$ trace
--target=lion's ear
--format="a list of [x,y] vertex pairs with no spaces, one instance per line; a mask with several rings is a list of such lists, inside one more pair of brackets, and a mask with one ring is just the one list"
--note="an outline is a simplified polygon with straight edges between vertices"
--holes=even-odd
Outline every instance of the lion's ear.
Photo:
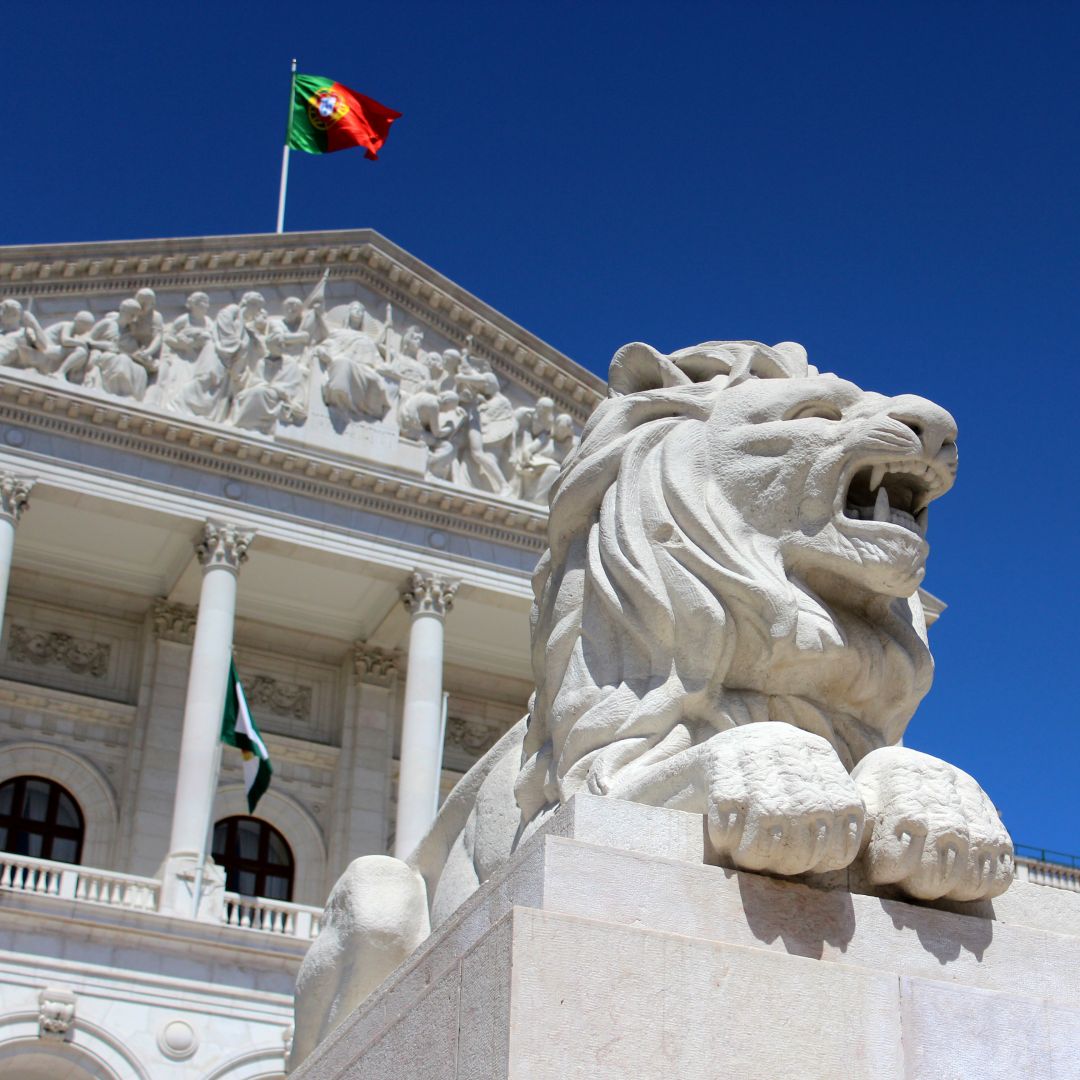
[[649,390],[690,384],[691,379],[666,357],[650,346],[641,342],[634,342],[623,346],[614,355],[609,370],[609,395],[621,396]]
[[786,341],[778,343],[772,347],[772,351],[781,359],[779,365],[785,377],[797,378],[805,377],[810,373],[806,348],[799,343]]

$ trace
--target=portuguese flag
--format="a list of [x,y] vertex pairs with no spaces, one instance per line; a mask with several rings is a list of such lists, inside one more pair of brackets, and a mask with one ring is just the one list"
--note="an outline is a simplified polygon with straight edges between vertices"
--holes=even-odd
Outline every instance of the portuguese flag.
[[390,126],[401,114],[328,78],[313,75],[295,74],[293,78],[293,94],[286,143],[289,148],[317,154],[332,152],[356,146],[365,147],[367,158],[375,160],[389,133]]
[[230,665],[222,723],[221,740],[225,744],[242,750],[244,784],[250,813],[254,813],[258,801],[269,785],[272,772],[269,753],[251,716],[245,696],[237,674],[234,661],[230,660]]

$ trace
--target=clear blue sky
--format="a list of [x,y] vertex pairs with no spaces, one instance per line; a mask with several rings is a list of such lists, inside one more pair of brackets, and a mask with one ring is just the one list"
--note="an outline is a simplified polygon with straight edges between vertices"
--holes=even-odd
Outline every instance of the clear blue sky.
[[1065,4],[631,3],[133,4],[17,4],[5,12],[1,242],[15,243],[272,231],[291,58],[404,112],[378,164],[354,150],[320,158],[293,154],[287,229],[375,228],[597,373],[623,341],[645,339],[667,350],[714,337],[803,341],[818,365],[886,393],[917,391],[949,407],[959,419],[961,464],[957,489],[932,509],[929,587],[951,604],[934,631],[937,683],[909,729],[909,744],[959,764],[985,784],[1017,840],[1079,853],[1077,696],[1078,378],[1080,7]]

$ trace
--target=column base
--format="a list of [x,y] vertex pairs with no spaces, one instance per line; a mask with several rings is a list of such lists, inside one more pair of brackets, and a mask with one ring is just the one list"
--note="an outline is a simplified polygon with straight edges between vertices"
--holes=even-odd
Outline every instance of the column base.
[[224,917],[225,872],[209,858],[204,865],[198,911],[194,910],[195,891],[199,870],[199,853],[177,852],[166,857],[159,870],[158,875],[162,882],[159,904],[159,912],[200,921],[220,923]]

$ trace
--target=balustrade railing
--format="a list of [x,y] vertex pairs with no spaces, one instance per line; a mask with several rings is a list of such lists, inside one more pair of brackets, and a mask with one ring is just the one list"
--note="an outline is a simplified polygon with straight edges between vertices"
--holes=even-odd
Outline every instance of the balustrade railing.
[[81,901],[108,906],[135,910],[152,911],[157,910],[160,883],[157,879],[140,877],[7,853],[0,851],[0,889]]
[[[150,912],[158,910],[161,886],[160,880],[0,852],[0,890],[73,900],[109,907]],[[322,913],[320,908],[264,898],[244,897],[234,893],[225,893],[221,922],[231,927],[311,941],[319,932]]]
[[265,898],[244,897],[227,891],[224,896],[224,922],[229,926],[278,934],[310,941],[318,934],[321,922],[322,910],[318,908]]
[[1018,853],[1015,858],[1015,879],[1066,890],[1080,892],[1080,866],[1070,866],[1065,864],[1033,858]]

